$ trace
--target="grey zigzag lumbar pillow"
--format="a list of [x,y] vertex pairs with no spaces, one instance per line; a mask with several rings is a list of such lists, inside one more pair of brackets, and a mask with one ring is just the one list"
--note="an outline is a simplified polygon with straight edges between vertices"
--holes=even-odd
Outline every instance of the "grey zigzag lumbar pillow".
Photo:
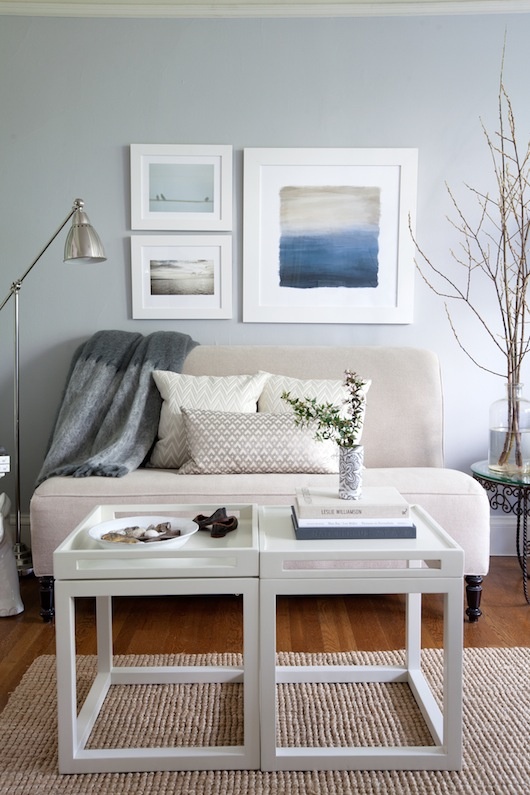
[[182,412],[190,458],[179,470],[179,474],[290,473],[338,473],[338,446],[315,441],[312,431],[296,426],[293,414],[249,413],[220,412],[182,408]]

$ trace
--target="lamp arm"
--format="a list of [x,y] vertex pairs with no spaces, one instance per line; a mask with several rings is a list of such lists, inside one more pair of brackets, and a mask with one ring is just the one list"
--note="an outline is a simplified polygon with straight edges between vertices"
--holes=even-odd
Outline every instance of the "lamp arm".
[[0,305],[0,312],[12,296],[19,291],[21,285],[30,272],[57,237],[78,209],[82,208],[84,203],[81,199],[76,199],[72,209],[56,231],[39,253],[21,277],[13,283],[6,297]]

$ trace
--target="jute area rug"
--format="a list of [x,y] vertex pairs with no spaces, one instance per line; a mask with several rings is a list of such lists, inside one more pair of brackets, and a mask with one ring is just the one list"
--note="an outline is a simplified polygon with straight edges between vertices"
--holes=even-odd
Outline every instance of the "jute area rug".
[[[405,771],[293,772],[227,771],[60,775],[57,770],[57,736],[54,656],[39,657],[31,666],[0,716],[0,793],[12,795],[60,794],[195,795],[355,795],[457,795],[521,795],[530,791],[530,648],[465,650],[464,673],[464,760],[462,772]],[[356,740],[379,743],[424,741],[425,728],[417,715],[406,685],[281,685],[278,696],[280,714],[278,744],[301,743],[326,744],[331,736],[346,745]],[[112,687],[102,718],[94,728],[91,743],[112,745],[118,731],[122,744],[141,745],[152,731],[165,731],[161,745],[169,736],[183,744],[240,743],[238,720],[241,714],[241,685],[171,685],[155,687]],[[347,664],[398,664],[403,652],[353,653],[334,655],[280,655],[279,663]],[[200,657],[119,657],[119,664],[234,664],[235,655],[209,655]],[[439,697],[441,676],[441,651],[424,650],[423,668]],[[86,693],[95,669],[94,657],[78,657],[79,695]]]

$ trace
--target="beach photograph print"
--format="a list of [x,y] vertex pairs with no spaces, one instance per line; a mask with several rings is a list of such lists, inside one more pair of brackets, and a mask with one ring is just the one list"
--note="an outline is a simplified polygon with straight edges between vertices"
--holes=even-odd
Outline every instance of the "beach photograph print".
[[131,237],[131,262],[133,318],[154,319],[199,319],[232,317],[232,241],[229,235],[150,235]]
[[214,205],[215,175],[213,164],[205,163],[181,163],[177,164],[151,163],[149,167],[149,212],[202,213],[212,213]]
[[279,281],[281,287],[303,289],[328,288],[378,288],[378,249],[380,210],[380,191],[378,187],[338,186],[285,186],[280,191]]
[[178,259],[164,260],[152,259],[150,263],[150,279],[151,295],[214,295],[214,259]]

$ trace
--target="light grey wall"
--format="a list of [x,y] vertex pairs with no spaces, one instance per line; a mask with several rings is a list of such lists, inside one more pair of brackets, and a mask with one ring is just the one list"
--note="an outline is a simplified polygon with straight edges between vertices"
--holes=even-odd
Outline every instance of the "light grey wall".
[[[487,406],[502,393],[503,383],[471,364],[453,339],[441,303],[417,277],[414,324],[399,326],[242,324],[241,319],[242,273],[242,151],[244,147],[417,147],[419,151],[418,236],[435,261],[445,266],[457,237],[445,218],[450,208],[444,184],[446,180],[467,204],[463,181],[485,189],[493,187],[490,163],[478,117],[495,131],[499,67],[505,29],[508,40],[505,76],[525,144],[530,126],[528,95],[528,49],[530,15],[304,20],[142,20],[53,19],[0,17],[0,299],[23,271],[67,213],[75,196],[84,197],[88,214],[105,242],[109,261],[97,267],[62,265],[63,234],[25,283],[21,296],[21,332],[23,504],[26,509],[40,465],[72,352],[79,342],[100,328],[124,328],[148,333],[158,328],[186,331],[201,343],[359,344],[421,346],[436,350],[441,360],[445,385],[446,465],[466,470],[471,462],[487,456]],[[130,143],[232,143],[235,156],[234,319],[217,321],[132,321],[131,314],[129,179],[128,148]],[[0,313],[0,442],[12,449],[12,343],[11,308]],[[473,338],[475,330],[458,314],[459,327]],[[478,354],[483,349],[484,337],[478,334],[471,345]],[[1,486],[12,490],[12,475]]]

